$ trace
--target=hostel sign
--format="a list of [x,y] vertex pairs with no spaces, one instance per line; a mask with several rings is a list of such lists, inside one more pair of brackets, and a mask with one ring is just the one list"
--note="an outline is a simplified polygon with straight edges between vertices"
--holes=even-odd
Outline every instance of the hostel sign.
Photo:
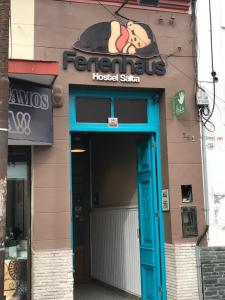
[[99,57],[93,57],[87,58],[83,56],[77,55],[77,53],[72,51],[65,51],[63,54],[63,69],[67,71],[68,65],[72,63],[77,71],[84,71],[93,72],[93,74],[98,74],[99,72],[108,74],[106,76],[110,73],[114,75],[118,69],[120,74],[126,74],[130,70],[131,75],[141,75],[145,74],[150,76],[154,75],[163,76],[166,72],[165,65],[163,61],[151,61],[148,59],[138,59],[135,61],[130,58],[123,57],[121,58],[115,58],[111,59],[107,57],[97,58]]
[[172,100],[172,106],[173,114],[177,116],[178,116],[182,115],[185,111],[185,91],[181,90],[183,91],[178,91],[175,95]]
[[[163,76],[166,72],[165,63],[161,60],[157,44],[156,39],[150,27],[146,24],[137,22],[129,21],[125,24],[122,24],[115,20],[110,22],[101,22],[88,27],[81,35],[79,39],[73,45],[74,49],[85,53],[103,55],[103,57],[93,57],[87,58],[78,54],[74,51],[65,51],[63,54],[63,67],[65,71],[68,67],[68,64],[73,64],[76,70],[82,72],[92,72],[92,79],[97,81],[134,82],[140,82],[140,78],[139,75],[145,74],[150,76],[154,75]],[[104,56],[109,54],[111,58]],[[131,75],[126,75],[128,71]],[[116,58],[112,58],[112,56],[117,56]],[[114,74],[118,72],[120,74]]]
[[9,139],[16,140],[22,140],[30,143],[37,144],[43,143],[46,144],[52,144],[52,111],[51,90],[45,87],[25,82],[19,81],[10,81],[9,106],[8,119],[9,135]]

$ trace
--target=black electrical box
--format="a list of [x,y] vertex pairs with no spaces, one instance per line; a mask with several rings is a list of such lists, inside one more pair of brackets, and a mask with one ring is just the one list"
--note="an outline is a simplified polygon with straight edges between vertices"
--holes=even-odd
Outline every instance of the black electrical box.
[[196,236],[198,235],[197,224],[197,211],[196,207],[192,207],[182,207],[181,209],[182,225],[183,237],[189,237]]
[[142,5],[151,6],[158,6],[159,4],[159,0],[138,0],[138,3]]

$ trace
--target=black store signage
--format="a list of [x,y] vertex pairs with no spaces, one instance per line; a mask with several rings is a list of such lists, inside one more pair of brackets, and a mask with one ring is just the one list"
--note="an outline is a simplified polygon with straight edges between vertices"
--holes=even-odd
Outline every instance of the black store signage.
[[8,120],[9,135],[9,139],[18,140],[22,140],[26,142],[32,142],[32,144],[52,144],[53,136],[53,125],[52,106],[52,102],[51,89],[46,87],[26,82],[20,81],[11,81],[10,84],[9,105]]
[[83,56],[77,55],[76,52],[70,51],[64,51],[63,56],[63,69],[67,70],[69,63],[72,63],[77,71],[99,72],[108,73],[116,73],[116,68],[118,68],[120,74],[126,74],[130,69],[131,74],[138,75],[144,75],[142,74],[151,75],[156,75],[160,76],[165,75],[166,71],[165,63],[162,61],[154,61],[156,60],[151,61],[148,59],[139,59],[135,61],[131,59],[125,57],[119,58],[115,58],[111,59],[106,57],[99,58],[97,57],[93,57],[87,58]]

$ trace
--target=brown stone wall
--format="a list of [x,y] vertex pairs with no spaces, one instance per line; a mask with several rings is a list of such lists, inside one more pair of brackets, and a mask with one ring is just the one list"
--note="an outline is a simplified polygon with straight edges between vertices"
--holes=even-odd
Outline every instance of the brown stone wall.
[[[198,229],[200,234],[204,227],[204,216],[201,169],[199,124],[196,120],[196,110],[194,96],[194,67],[192,53],[192,42],[191,15],[174,13],[175,19],[174,24],[168,23],[172,13],[131,8],[123,9],[123,14],[132,19],[146,23],[150,25],[156,37],[160,53],[164,59],[168,56],[167,61],[167,73],[163,76],[153,76],[141,75],[141,82],[134,85],[130,84],[93,82],[89,72],[77,72],[70,63],[68,70],[62,70],[62,55],[64,50],[72,50],[72,45],[86,28],[95,23],[112,20],[113,16],[100,5],[48,0],[36,0],[35,5],[35,43],[34,54],[36,60],[55,60],[60,62],[60,73],[55,84],[62,86],[63,92],[64,104],[62,108],[54,109],[54,146],[46,148],[34,148],[33,165],[34,204],[33,209],[33,244],[35,248],[45,249],[56,248],[70,248],[70,215],[69,178],[69,128],[68,109],[69,85],[108,86],[141,89],[161,89],[160,105],[163,188],[169,187],[170,195],[170,212],[165,212],[165,236],[167,242],[179,243],[194,242],[196,238],[182,238],[182,230],[180,209],[182,205],[180,184],[192,184],[194,200],[191,205],[196,205],[198,209]],[[186,93],[187,108],[184,115],[178,118],[172,116],[171,104],[172,98],[177,91],[183,89]],[[117,9],[113,6],[107,6],[112,11]],[[158,22],[161,15],[163,19],[163,23]],[[190,135],[193,141],[184,137]]]

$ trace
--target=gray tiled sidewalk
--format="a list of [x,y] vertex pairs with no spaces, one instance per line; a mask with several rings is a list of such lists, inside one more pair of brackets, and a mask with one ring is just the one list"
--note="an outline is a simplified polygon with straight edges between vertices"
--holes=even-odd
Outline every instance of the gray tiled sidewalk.
[[134,297],[130,297],[114,290],[110,288],[94,283],[91,283],[87,284],[81,284],[75,285],[75,293],[74,300],[122,300],[127,299],[131,300],[135,299]]

